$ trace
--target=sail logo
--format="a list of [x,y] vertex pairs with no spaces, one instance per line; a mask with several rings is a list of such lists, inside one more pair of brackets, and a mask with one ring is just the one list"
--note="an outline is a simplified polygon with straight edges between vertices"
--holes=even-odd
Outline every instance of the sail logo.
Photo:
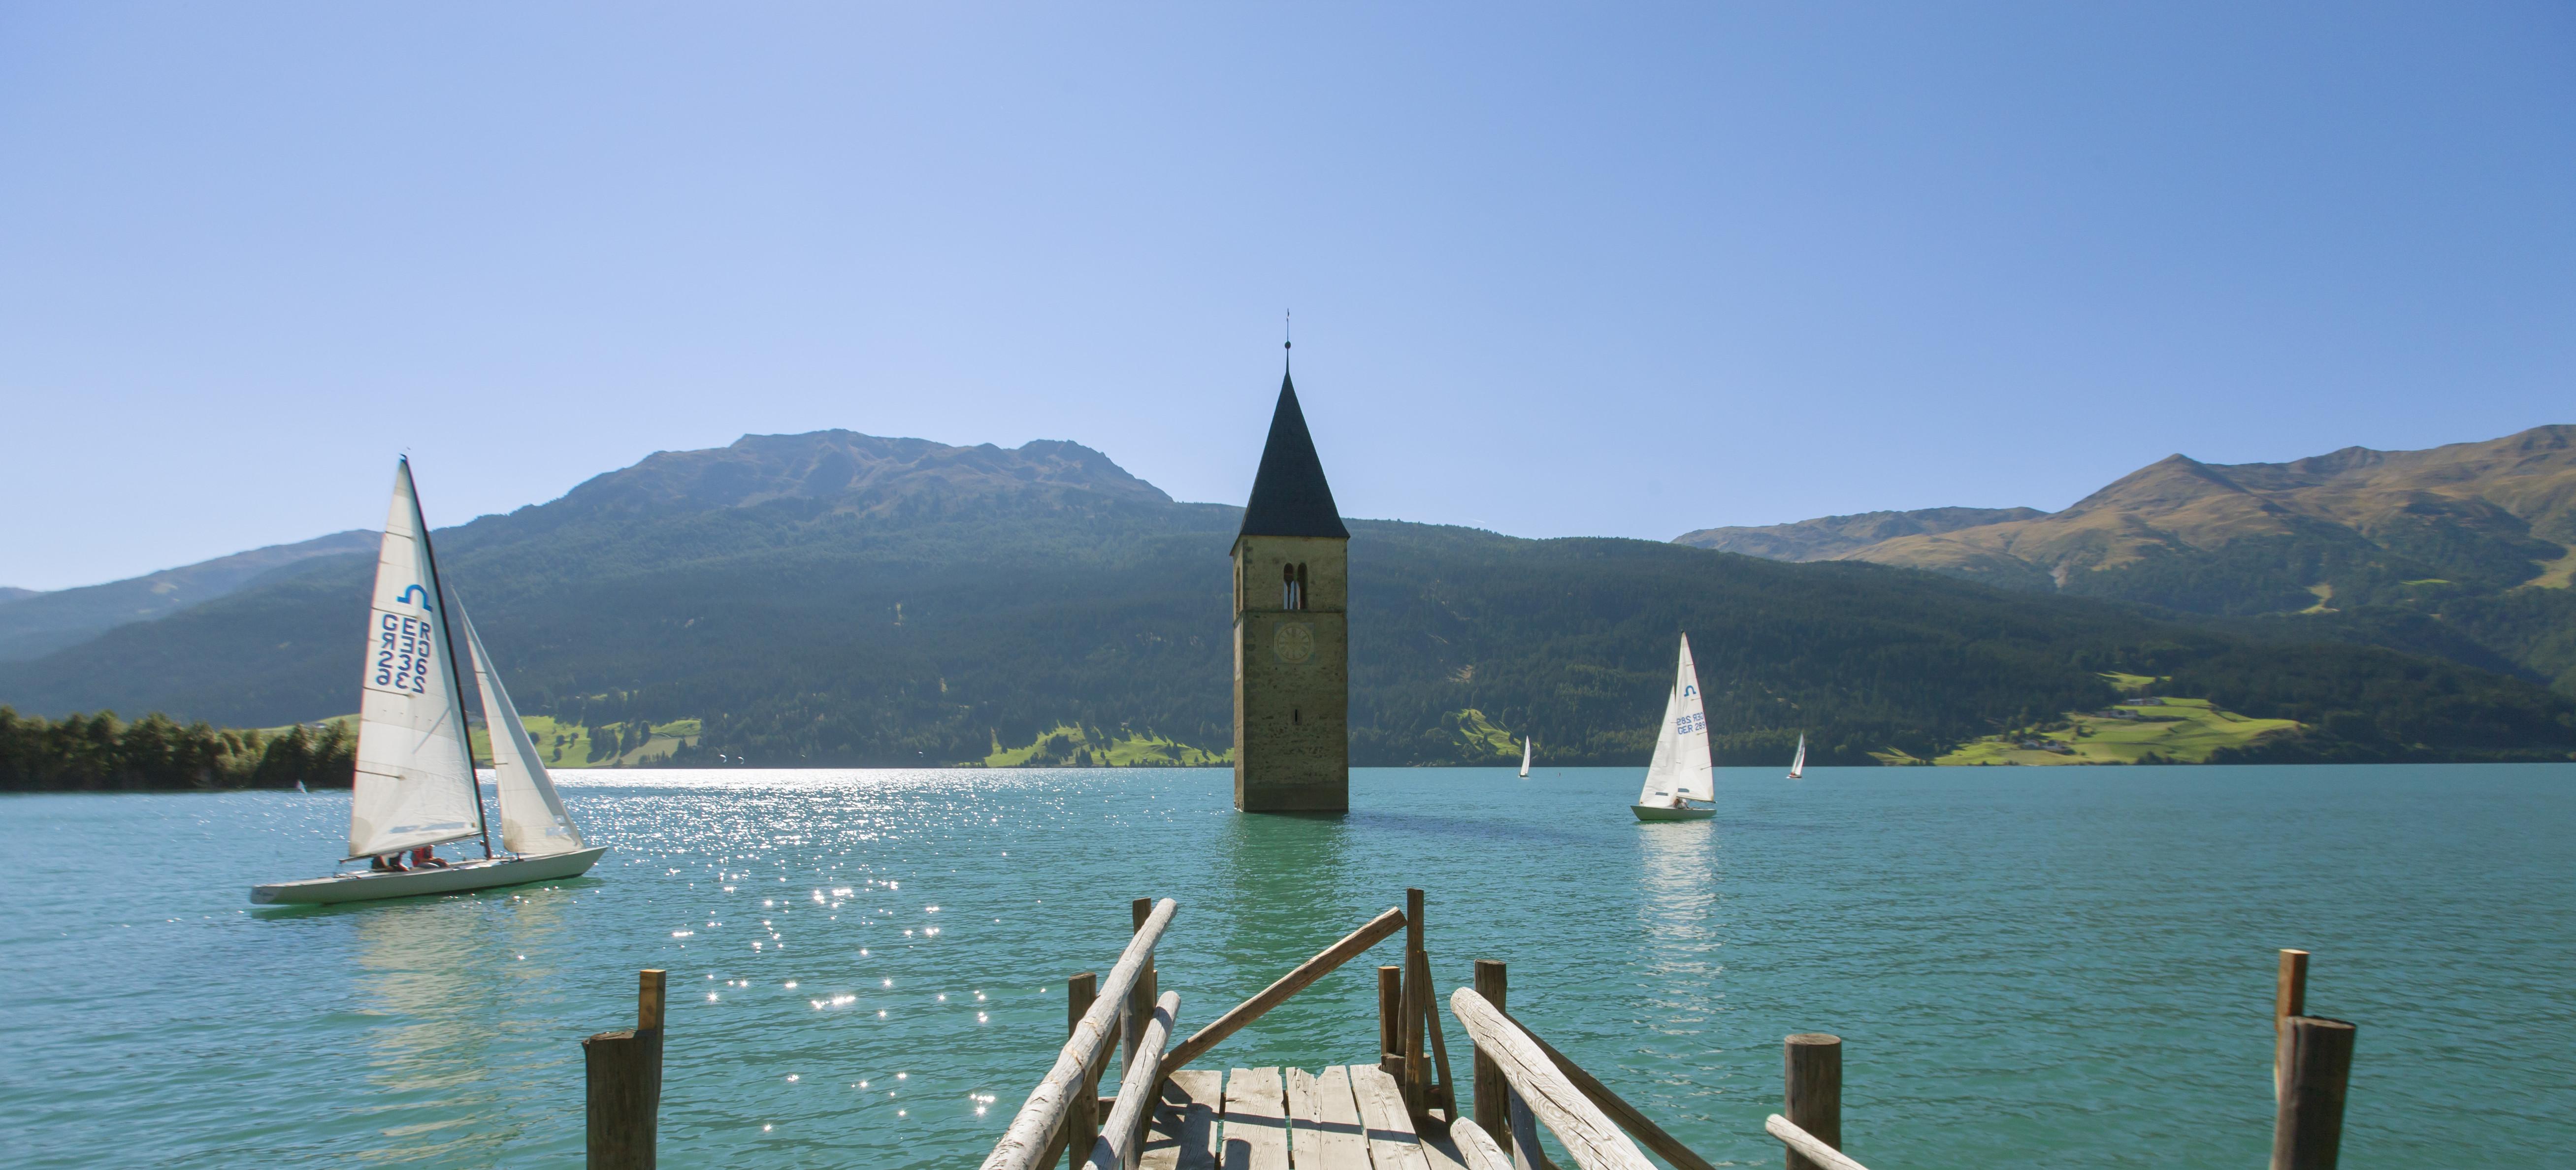
[[425,694],[426,682],[435,660],[435,643],[431,623],[424,619],[380,612],[375,650],[376,654],[372,683],[378,687],[411,694]]
[[422,585],[415,583],[407,586],[395,599],[398,604],[413,604],[425,609],[429,608],[429,594]]
[[1694,712],[1677,718],[1675,722],[1676,735],[1690,735],[1705,730],[1705,718],[1703,713]]
[[1694,697],[1699,694],[1698,687],[1694,684],[1685,684],[1681,693],[1684,698]]

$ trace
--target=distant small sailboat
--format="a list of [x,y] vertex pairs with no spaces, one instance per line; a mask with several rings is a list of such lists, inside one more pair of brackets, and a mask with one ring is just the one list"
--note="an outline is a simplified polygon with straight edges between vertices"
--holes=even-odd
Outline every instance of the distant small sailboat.
[[1680,640],[1676,680],[1670,692],[1655,751],[1640,797],[1631,809],[1638,820],[1647,822],[1701,820],[1712,817],[1715,809],[1695,807],[1689,801],[1713,802],[1713,764],[1708,740],[1704,707],[1686,634]]
[[[461,607],[451,623],[407,460],[399,463],[375,584],[362,689],[347,858],[351,862],[479,836],[486,856],[441,867],[344,872],[327,877],[253,886],[254,903],[334,903],[472,890],[579,876],[596,862],[606,847],[587,847],[567,816]],[[471,646],[492,735],[507,857],[493,854],[472,759],[452,634],[461,626]]]
[[1801,733],[1794,758],[1787,777],[1793,780],[1802,779],[1804,765],[1806,757],[1806,737]]
[[1529,775],[1533,756],[1533,751],[1530,738],[1524,735],[1524,752],[1519,771],[1519,776],[1526,779]]
[[296,781],[296,790],[301,794],[309,794],[309,790],[303,780],[300,779]]

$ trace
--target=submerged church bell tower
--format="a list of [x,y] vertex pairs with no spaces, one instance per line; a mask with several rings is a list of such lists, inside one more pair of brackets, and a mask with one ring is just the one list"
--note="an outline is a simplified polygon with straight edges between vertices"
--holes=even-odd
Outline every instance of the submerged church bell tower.
[[1347,530],[1338,514],[1290,379],[1285,376],[1240,532],[1232,548],[1234,579],[1233,746],[1235,807],[1243,812],[1342,812],[1348,809],[1348,743]]

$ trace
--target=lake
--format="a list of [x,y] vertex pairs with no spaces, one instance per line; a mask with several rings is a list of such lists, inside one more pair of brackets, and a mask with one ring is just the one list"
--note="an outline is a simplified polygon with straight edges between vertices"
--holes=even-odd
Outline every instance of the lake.
[[[1779,1108],[1782,1036],[1817,1029],[1845,1037],[1847,1150],[1884,1170],[1997,1166],[2261,1166],[2269,1148],[2272,981],[2277,947],[2313,949],[2308,1010],[2359,1024],[2344,1163],[2356,1167],[2576,1161],[2576,766],[1905,769],[1721,770],[1715,821],[1647,826],[1629,817],[1636,770],[1359,770],[1346,818],[1245,817],[1230,811],[1228,774],[1214,770],[573,772],[560,777],[573,814],[610,853],[590,878],[553,887],[333,908],[249,908],[249,884],[326,873],[344,844],[346,793],[16,796],[0,858],[18,908],[1,921],[0,1112],[19,1166],[578,1165],[582,1139],[582,1036],[632,1024],[636,969],[668,967],[672,989],[661,1151],[673,1167],[954,1167],[978,1161],[1062,1043],[1065,976],[1113,962],[1137,895],[1179,900],[1158,964],[1188,1033],[1419,886],[1428,890],[1428,945],[1443,998],[1481,957],[1508,961],[1514,1012],[1715,1163],[1778,1166],[1761,1119]],[[1373,964],[1396,961],[1391,941],[1219,1047],[1204,1066],[1368,1062],[1376,1040]],[[1448,1040],[1465,1080],[1465,1042],[1453,1019]]]

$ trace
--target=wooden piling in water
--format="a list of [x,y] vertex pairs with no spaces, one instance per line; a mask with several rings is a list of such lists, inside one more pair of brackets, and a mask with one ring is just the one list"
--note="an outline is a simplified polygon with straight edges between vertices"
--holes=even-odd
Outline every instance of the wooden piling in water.
[[664,1027],[666,970],[648,969],[639,972],[638,1021],[635,1029],[600,1033],[583,1040],[586,1081],[586,1165],[592,1170],[651,1170],[655,1168]]
[[2279,951],[2275,1013],[2276,1060],[2274,1072],[2276,1103],[2280,1100],[2284,1074],[2278,1055],[2281,1033],[2288,1018],[2305,1014],[2305,987],[2310,951],[2284,948]]
[[[1068,1170],[1077,1170],[1088,1161],[1098,1136],[1099,1120],[1096,1087],[1085,1077],[1078,1078],[1071,1095],[1065,1125],[1065,1142]],[[1067,1018],[1069,1035],[1076,1032],[1097,998],[1097,974],[1084,971],[1068,980]]]
[[[1511,1149],[1506,1083],[1499,1067],[1481,1046],[1473,1047],[1472,1066],[1474,1123],[1506,1153]],[[1508,1013],[1506,964],[1499,960],[1480,959],[1474,961],[1472,985],[1476,992],[1497,1008]]]
[[1402,982],[1402,968],[1394,965],[1382,965],[1377,968],[1380,1027],[1380,1052],[1379,1067],[1400,1081],[1402,1058],[1401,1024],[1403,1013]]
[[2284,1019],[2275,1057],[2281,1081],[2270,1167],[2274,1170],[2333,1170],[2337,1162],[2349,1074],[2357,1029],[2349,1022],[2300,1015]]
[[[1794,1125],[1836,1150],[1840,1150],[1841,1038],[1830,1034],[1806,1033],[1787,1036],[1784,1047],[1784,1116]],[[1786,1170],[1828,1170],[1793,1147],[1786,1151]]]
[[1431,1001],[1425,978],[1414,970],[1415,956],[1423,954],[1424,938],[1423,918],[1425,895],[1421,888],[1408,888],[1406,892],[1407,939],[1405,957],[1405,989],[1401,1010],[1402,1070],[1398,1080],[1410,1112],[1420,1116],[1428,1107],[1429,1062],[1424,1039],[1424,1017]]

